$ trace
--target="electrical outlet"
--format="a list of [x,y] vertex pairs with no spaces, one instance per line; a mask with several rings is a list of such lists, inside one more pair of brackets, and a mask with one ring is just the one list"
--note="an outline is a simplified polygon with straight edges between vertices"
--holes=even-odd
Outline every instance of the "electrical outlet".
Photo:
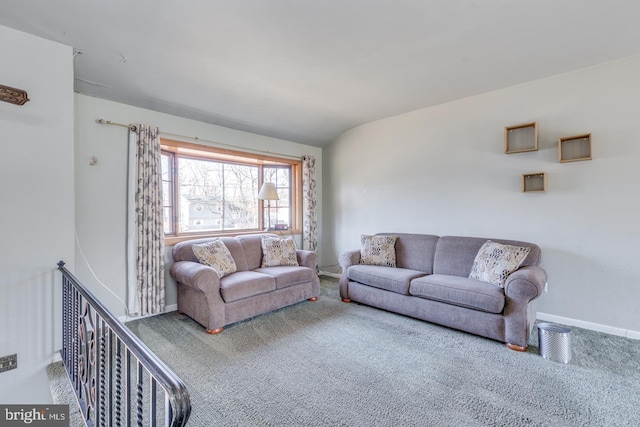
[[0,373],[17,368],[17,354],[12,354],[14,355],[9,355],[2,357],[0,357]]

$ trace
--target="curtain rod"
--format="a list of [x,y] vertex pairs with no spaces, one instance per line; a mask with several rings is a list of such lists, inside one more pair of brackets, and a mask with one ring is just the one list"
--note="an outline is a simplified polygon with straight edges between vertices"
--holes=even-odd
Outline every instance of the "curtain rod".
[[[221,146],[230,147],[236,149],[246,150],[258,153],[298,159],[306,156],[295,156],[288,154],[275,153],[270,151],[255,149],[223,143],[215,141],[200,138],[196,136],[195,137],[184,135],[167,132],[159,130],[159,133],[167,136],[171,136],[180,138],[189,139],[196,141],[202,141]],[[132,131],[136,131],[136,126],[132,124],[124,124],[102,119],[97,119],[96,122],[100,124],[110,125],[127,128]]]

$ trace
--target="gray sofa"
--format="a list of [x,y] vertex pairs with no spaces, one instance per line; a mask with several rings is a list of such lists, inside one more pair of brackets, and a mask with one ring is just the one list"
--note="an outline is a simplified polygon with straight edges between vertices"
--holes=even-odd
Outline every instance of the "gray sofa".
[[499,239],[489,239],[499,243],[529,247],[530,251],[518,269],[507,277],[504,288],[469,278],[476,254],[488,239],[483,238],[394,233],[380,233],[380,235],[398,235],[395,246],[396,254],[396,267],[360,264],[360,250],[351,250],[340,255],[339,260],[342,270],[340,281],[340,295],[344,302],[353,301],[457,329],[506,343],[509,348],[519,351],[526,351],[536,315],[536,299],[543,293],[547,278],[546,272],[540,267],[541,251],[537,245],[525,242]]
[[170,268],[170,275],[177,281],[178,293],[178,311],[187,315],[205,327],[207,332],[213,334],[222,332],[224,326],[261,314],[306,300],[316,301],[319,295],[319,279],[317,273],[317,256],[314,252],[303,250],[296,250],[298,266],[289,266],[261,267],[262,259],[261,235],[243,235],[236,237],[224,237],[220,238],[230,252],[239,270],[220,279],[212,267],[199,263],[192,249],[192,245],[209,242],[214,239],[201,239],[182,242],[175,245],[172,254],[175,262]]

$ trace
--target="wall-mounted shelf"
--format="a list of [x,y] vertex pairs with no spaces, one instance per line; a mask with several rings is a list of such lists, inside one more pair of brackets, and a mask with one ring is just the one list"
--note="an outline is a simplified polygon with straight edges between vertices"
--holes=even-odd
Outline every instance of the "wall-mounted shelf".
[[26,91],[19,89],[3,85],[0,85],[0,101],[2,101],[17,105],[23,105],[30,100],[29,99]]
[[536,122],[528,123],[513,126],[505,127],[504,133],[505,149],[506,154],[518,153],[538,150],[538,127]]
[[536,172],[538,173],[522,174],[522,192],[545,192],[547,187],[547,176],[545,172]]
[[561,163],[568,162],[588,160],[592,160],[591,143],[591,134],[583,134],[567,137],[563,137],[559,138],[558,146],[559,152],[559,160]]

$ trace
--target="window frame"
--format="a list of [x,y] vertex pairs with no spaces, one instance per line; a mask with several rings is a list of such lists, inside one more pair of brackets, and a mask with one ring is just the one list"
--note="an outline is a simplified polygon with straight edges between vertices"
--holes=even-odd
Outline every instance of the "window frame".
[[174,228],[174,234],[164,234],[165,245],[170,246],[182,241],[202,238],[264,233],[266,225],[264,219],[265,201],[258,199],[258,227],[254,229],[238,230],[229,230],[178,232],[178,214],[180,210],[179,201],[179,183],[177,179],[177,157],[185,157],[203,160],[211,160],[250,166],[258,166],[258,190],[263,182],[263,166],[291,166],[290,198],[291,222],[289,229],[284,231],[272,230],[267,232],[286,235],[302,233],[302,161],[297,159],[280,157],[215,147],[207,145],[191,143],[164,138],[161,138],[161,153],[169,155],[169,164],[170,168],[169,175],[172,185],[169,203],[162,203],[172,207],[171,215]]

